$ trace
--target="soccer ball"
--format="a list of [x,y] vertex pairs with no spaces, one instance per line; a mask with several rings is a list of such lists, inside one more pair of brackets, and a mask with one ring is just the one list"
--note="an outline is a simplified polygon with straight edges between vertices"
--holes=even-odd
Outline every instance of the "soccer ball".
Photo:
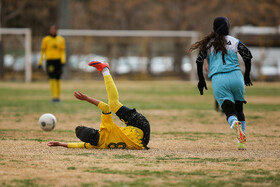
[[50,131],[54,129],[56,125],[57,121],[55,116],[54,115],[49,113],[46,113],[42,115],[41,116],[39,119],[39,126],[45,131]]

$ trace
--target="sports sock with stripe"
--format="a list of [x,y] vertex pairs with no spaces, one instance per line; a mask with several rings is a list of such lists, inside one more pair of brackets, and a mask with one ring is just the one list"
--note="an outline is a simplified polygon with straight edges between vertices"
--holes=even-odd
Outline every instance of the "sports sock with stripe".
[[244,121],[240,121],[242,126],[242,130],[245,134],[246,122]]
[[233,128],[232,123],[233,125],[234,121],[238,121],[237,117],[234,115],[230,115],[232,116],[229,116],[227,120],[231,128]]

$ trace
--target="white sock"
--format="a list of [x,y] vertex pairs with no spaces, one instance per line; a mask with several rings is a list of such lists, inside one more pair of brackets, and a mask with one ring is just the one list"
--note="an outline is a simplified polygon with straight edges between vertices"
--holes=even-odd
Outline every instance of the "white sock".
[[102,71],[103,76],[110,75],[110,72],[108,68],[106,66]]

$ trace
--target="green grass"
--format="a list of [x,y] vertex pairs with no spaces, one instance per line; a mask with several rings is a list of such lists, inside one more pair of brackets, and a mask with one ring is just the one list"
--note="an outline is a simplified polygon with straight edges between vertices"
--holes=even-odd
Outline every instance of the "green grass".
[[137,179],[131,182],[116,182],[108,180],[105,181],[105,183],[104,187],[123,187],[127,186],[140,187],[147,187],[152,185],[148,184],[154,180],[155,179],[149,178],[144,178],[146,177],[138,179]]
[[[127,99],[121,100],[128,106],[134,107],[140,110],[147,109],[159,109],[163,110],[178,109],[190,109],[199,111],[202,110],[213,110],[213,96],[210,84],[209,89],[204,96],[200,96],[195,85],[184,82],[179,82],[176,84],[170,84],[166,87],[165,84],[159,84],[152,82],[150,86],[140,87],[134,87],[129,89],[120,87],[119,91],[121,98],[133,95],[133,99]],[[72,96],[72,99],[63,99],[63,103],[50,103],[50,94],[48,89],[32,88],[30,89],[28,84],[17,88],[6,86],[0,86],[0,112],[4,112],[8,113],[12,112],[15,117],[19,117],[22,115],[32,113],[43,113],[51,110],[54,113],[65,113],[69,114],[92,110],[98,110],[90,105],[76,100]],[[254,87],[246,88],[247,97],[254,96],[268,97],[269,96],[280,96],[280,88],[274,87],[271,88],[264,85]],[[246,110],[271,111],[280,111],[280,104],[267,104],[263,103],[257,104],[249,104],[244,107]],[[107,96],[104,88],[99,88],[97,89],[90,88],[84,91],[85,93],[92,94],[98,98],[107,100]],[[175,100],[169,99],[169,97],[177,97],[193,97],[193,101]],[[63,94],[71,96],[75,89],[62,89]],[[207,102],[200,102],[200,98],[209,98]],[[146,97],[149,98],[153,98],[153,101],[142,99]],[[204,113],[199,113],[197,117],[203,117]],[[102,82],[97,82],[101,85],[102,85]]]
[[[113,170],[106,168],[91,167],[84,171],[87,172],[93,173],[112,174],[120,175],[139,176],[143,177],[133,182],[140,182],[140,184],[145,185],[147,181],[147,177],[154,177],[150,180],[157,178],[160,178],[166,182],[164,183],[168,186],[172,184],[176,186],[181,186],[185,185],[196,184],[193,186],[202,186],[207,185],[213,186],[218,185],[235,186],[237,185],[242,186],[246,186],[246,182],[249,182],[259,184],[265,184],[271,182],[271,184],[276,185],[280,184],[280,177],[279,170],[277,174],[273,174],[268,170],[242,170],[243,175],[240,176],[242,177],[234,178],[237,171],[233,172],[231,171],[221,170],[222,175],[217,175],[209,171],[205,170],[198,170],[191,172],[184,172],[164,170],[164,171],[140,170],[128,171],[130,170]],[[211,162],[229,162],[227,161],[233,162],[237,160],[234,158],[232,159],[204,159],[204,161]],[[184,179],[184,176],[202,176],[204,177],[196,180]],[[214,180],[216,177],[221,179],[225,176],[231,176],[232,178],[230,181]],[[127,184],[133,184],[131,183],[123,183],[123,182],[115,184],[109,182],[108,186],[115,186]],[[173,182],[169,179],[176,177],[181,180],[178,180]]]
[[[33,187],[42,186],[41,184],[54,184],[42,177],[45,173],[41,163],[48,160],[40,160],[38,148],[45,155],[50,154],[55,166],[50,166],[46,168],[66,172],[62,175],[76,177],[77,185],[65,185],[78,187],[99,186],[117,187],[126,186],[222,186],[280,186],[280,174],[279,170],[272,169],[277,162],[276,156],[270,158],[271,152],[268,148],[274,148],[272,144],[279,139],[279,123],[277,116],[273,116],[269,125],[267,116],[277,114],[280,109],[279,99],[280,95],[280,84],[256,84],[252,87],[246,87],[246,97],[255,101],[244,106],[248,122],[248,150],[240,152],[235,149],[235,141],[229,142],[234,135],[231,131],[223,131],[228,127],[223,116],[214,112],[214,100],[211,86],[208,82],[208,90],[205,95],[200,96],[195,84],[181,81],[162,81],[117,82],[121,101],[126,105],[144,113],[153,121],[151,135],[151,149],[146,151],[118,150],[101,150],[50,148],[43,144],[48,141],[54,141],[69,142],[70,138],[77,141],[73,127],[75,123],[81,121],[87,125],[93,123],[100,124],[100,112],[98,108],[87,103],[76,100],[72,95],[73,90],[78,90],[102,100],[107,101],[107,94],[102,81],[96,81],[91,85],[80,82],[72,82],[64,81],[65,86],[62,91],[62,103],[51,103],[49,89],[46,82],[42,83],[21,84],[17,83],[0,83],[0,121],[2,125],[0,131],[0,139],[4,144],[19,145],[22,151],[23,143],[28,149],[28,153],[14,154],[10,157],[5,153],[0,154],[1,167],[10,169],[16,165],[33,168],[44,174],[35,179],[20,175],[20,180],[13,180],[16,176],[9,180],[0,182],[0,186],[9,187],[16,186],[25,187],[29,186]],[[59,127],[51,132],[46,132],[40,129],[37,123],[39,115],[48,112],[53,113],[59,117]],[[259,121],[265,122],[266,127],[272,130],[260,131]],[[211,137],[214,141],[215,148],[205,148]],[[265,103],[260,98],[270,97],[272,101]],[[261,150],[256,150],[253,146],[262,144]],[[16,147],[12,147],[7,153],[18,151]],[[172,148],[172,141],[176,142],[178,148]],[[188,149],[187,145],[195,145],[199,146]],[[86,178],[84,177],[92,175],[94,179]],[[35,146],[36,150],[29,146],[30,144]],[[182,149],[179,142],[184,143]],[[43,89],[39,86],[44,83]],[[192,129],[193,125],[199,125]],[[225,143],[219,141],[225,139]],[[185,123],[188,128],[184,128]]]
[[117,154],[113,156],[115,157],[113,158],[118,159],[141,159],[141,157],[138,157],[134,155],[129,154],[125,154],[121,155]]
[[69,167],[67,167],[67,170],[76,170],[77,168],[73,166]]
[[1,186],[4,187],[46,187],[49,185],[41,185],[40,183],[40,186],[37,182],[38,179],[25,179],[21,180],[12,180],[12,181],[8,183],[2,182],[2,184],[0,183]]
[[249,110],[260,111],[267,111],[265,112],[274,111],[280,111],[280,105],[278,104],[250,104],[250,103],[244,106],[246,107],[243,107]]
[[[106,168],[91,167],[84,171],[85,172],[93,173],[112,174],[126,175],[137,176],[146,176],[163,177],[174,176],[191,175],[197,175],[197,173],[190,173],[175,171],[165,170],[161,171],[143,170],[114,170],[107,168]],[[201,175],[200,173],[199,175]]]
[[183,139],[193,141],[195,141],[207,138],[214,137],[219,137],[227,135],[224,133],[220,133],[204,132],[182,132],[184,131],[178,132],[171,131],[169,132],[164,132],[160,134],[165,135],[171,135],[175,137],[176,139],[180,138],[178,139]]
[[[27,129],[0,129],[0,134],[5,134],[5,132],[15,132],[28,133],[32,132],[41,133],[49,133],[46,131],[44,131],[40,129],[39,130]],[[52,132],[52,133],[63,134],[63,133],[68,134],[73,134],[74,132],[74,130],[65,130],[57,129],[53,131]]]
[[[280,184],[280,177],[279,170],[277,174],[272,174],[272,172],[268,170],[242,170],[243,175],[241,177],[235,178],[236,172],[224,170],[219,170],[224,174],[216,174],[212,173],[213,171],[202,170],[198,170],[191,172],[182,172],[165,170],[163,171],[139,170],[130,171],[126,170],[112,170],[107,168],[103,168],[91,167],[84,172],[96,173],[121,175],[138,176],[142,178],[135,180],[132,182],[121,182],[117,183],[110,181],[106,181],[108,184],[104,186],[123,186],[127,185],[144,186],[154,186],[147,183],[156,179],[160,179],[164,181],[164,186],[247,186],[246,183],[256,184],[261,185],[269,183],[273,186],[276,186]],[[234,157],[233,159],[204,159],[208,162],[216,161],[220,162],[237,161]],[[185,179],[186,176],[203,176],[202,178],[196,179]],[[229,176],[231,177],[230,181],[224,181],[222,177]],[[176,181],[172,180],[175,176],[177,179]],[[215,180],[215,178],[219,178],[221,180]]]
[[87,156],[96,155],[93,153],[81,153],[77,154],[77,156]]
[[172,155],[166,155],[163,157],[156,157],[156,160],[180,160],[184,158],[175,157]]
[[97,183],[83,183],[79,186],[82,187],[91,187],[98,186]]
[[193,163],[206,163],[210,162],[215,163],[232,163],[253,162],[256,160],[252,159],[247,159],[229,158],[208,158],[190,157],[185,157],[187,158],[181,157],[175,157],[172,155],[166,155],[162,157],[157,157],[156,160],[161,161],[168,161],[166,160],[172,161],[181,160],[178,162]]
[[263,97],[274,96],[279,96],[280,94],[280,90],[279,86],[278,88],[276,87],[270,88],[266,86],[254,86],[252,87],[251,87],[247,89],[246,88],[246,92],[247,96],[259,96]]

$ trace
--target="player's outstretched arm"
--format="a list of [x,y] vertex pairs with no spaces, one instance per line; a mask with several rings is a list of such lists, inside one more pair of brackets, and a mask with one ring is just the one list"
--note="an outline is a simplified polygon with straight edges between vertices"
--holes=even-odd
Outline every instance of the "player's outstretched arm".
[[47,145],[51,147],[58,146],[60,146],[68,148],[68,143],[57,142],[51,141],[50,143],[49,141]]
[[[198,85],[199,86],[197,86],[199,90],[201,95],[203,95],[203,89],[205,88],[207,91],[207,87],[203,74],[203,69],[204,59],[206,58],[207,54],[206,52],[200,51],[197,58],[196,62],[197,66],[197,72],[199,80]],[[207,64],[208,66],[208,63]]]
[[59,146],[69,148],[94,148],[94,146],[90,145],[92,144],[82,142],[80,143],[66,143],[51,141],[52,142],[48,142],[47,145],[51,147]]
[[86,101],[95,105],[96,105],[97,107],[100,102],[99,100],[92,98],[84,94],[79,91],[75,91],[74,94],[75,97],[80,100],[85,101]]

